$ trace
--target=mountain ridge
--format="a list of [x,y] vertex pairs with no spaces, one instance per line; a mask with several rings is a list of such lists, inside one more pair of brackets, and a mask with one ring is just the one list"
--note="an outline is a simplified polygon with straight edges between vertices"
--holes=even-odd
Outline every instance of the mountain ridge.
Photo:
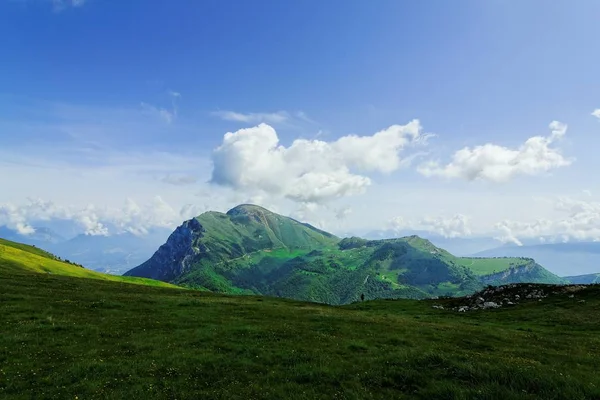
[[[395,239],[369,240],[356,237],[341,238],[312,226],[252,204],[240,204],[225,213],[210,211],[181,223],[150,259],[129,271],[124,275],[152,278],[190,287],[224,293],[267,295],[334,304],[346,304],[364,298],[423,298],[447,295],[466,295],[481,289],[487,284],[519,282],[522,275],[533,281],[543,283],[562,283],[561,279],[548,272],[532,260],[522,259],[487,259],[479,260],[457,257],[427,240],[415,235]],[[506,276],[495,275],[507,270]]]

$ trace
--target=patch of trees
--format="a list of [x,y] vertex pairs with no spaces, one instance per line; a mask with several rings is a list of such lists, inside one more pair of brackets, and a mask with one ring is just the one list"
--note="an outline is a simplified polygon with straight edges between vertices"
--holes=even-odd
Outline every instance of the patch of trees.
[[399,258],[408,253],[407,244],[400,242],[388,242],[381,245],[378,249],[374,251],[373,255],[373,259],[379,261],[383,261],[389,258],[393,258],[394,259]]

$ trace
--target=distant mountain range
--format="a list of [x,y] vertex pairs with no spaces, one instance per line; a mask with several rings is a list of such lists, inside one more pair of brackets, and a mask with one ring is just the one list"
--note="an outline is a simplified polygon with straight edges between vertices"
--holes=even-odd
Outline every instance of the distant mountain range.
[[15,230],[10,229],[4,226],[0,226],[0,238],[8,240],[22,243],[38,247],[42,247],[53,244],[64,242],[66,239],[60,235],[48,228],[42,227],[36,227],[34,233],[26,235],[21,234]]
[[344,304],[358,300],[363,294],[365,298],[421,298],[449,295],[471,294],[485,286],[513,282],[565,283],[565,281],[546,270],[530,258],[460,258],[417,236],[383,240],[370,240],[353,237],[342,239],[314,227],[274,213],[256,205],[241,205],[224,213],[208,212],[185,222],[175,230],[150,259],[124,275],[146,277],[200,289],[223,293],[268,295],[335,304]]

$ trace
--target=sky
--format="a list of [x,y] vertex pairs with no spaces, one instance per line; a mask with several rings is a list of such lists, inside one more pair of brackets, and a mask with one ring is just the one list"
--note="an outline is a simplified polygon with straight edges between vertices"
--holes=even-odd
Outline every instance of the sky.
[[598,180],[600,137],[600,2],[593,0],[566,1],[446,0],[410,1],[308,0],[292,3],[273,0],[217,1],[0,0],[1,71],[0,78],[0,224],[30,235],[37,226],[65,226],[93,235],[107,235],[128,231],[142,234],[156,227],[171,228],[207,210],[226,211],[239,203],[254,203],[339,234],[384,230],[421,229],[448,237],[488,236],[518,244],[527,239],[551,241],[600,240],[600,189]]

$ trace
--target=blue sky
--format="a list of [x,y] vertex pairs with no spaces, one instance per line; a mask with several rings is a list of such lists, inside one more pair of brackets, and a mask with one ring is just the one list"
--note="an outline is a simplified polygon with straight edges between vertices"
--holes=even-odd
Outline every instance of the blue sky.
[[[594,0],[566,1],[351,1],[210,1],[0,0],[0,34],[3,54],[0,63],[0,186],[0,223],[26,230],[40,219],[74,219],[85,231],[107,233],[108,226],[171,225],[206,209],[225,210],[238,202],[253,201],[338,232],[395,227],[428,229],[447,235],[491,234],[507,240],[550,235],[591,240],[600,238],[600,206],[595,171],[600,166],[594,151],[600,146],[600,119],[591,115],[600,105],[600,54],[598,50],[600,3]],[[407,126],[414,120],[420,120],[420,135],[416,140],[408,128],[377,136],[373,135],[392,126]],[[530,137],[551,138],[551,121],[566,125],[553,139],[521,149]],[[224,133],[253,128],[224,145]],[[275,136],[285,149],[260,147]],[[466,158],[451,165],[457,152],[467,146]],[[246,157],[251,148],[257,156],[253,162]],[[352,134],[367,138],[354,141]]]

